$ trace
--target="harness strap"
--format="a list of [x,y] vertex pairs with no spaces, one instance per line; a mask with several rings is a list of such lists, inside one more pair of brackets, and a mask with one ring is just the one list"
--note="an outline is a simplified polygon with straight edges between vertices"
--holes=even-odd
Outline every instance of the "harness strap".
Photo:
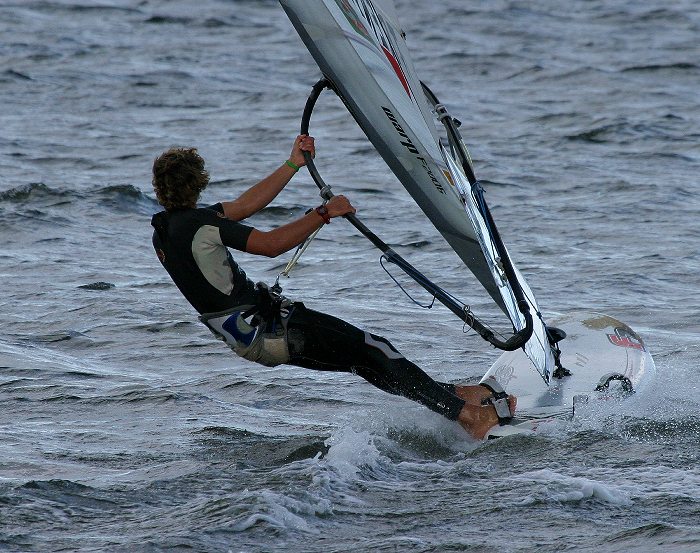
[[243,318],[246,319],[252,315],[257,314],[260,308],[256,305],[257,306],[253,306],[249,309],[243,312],[242,315]]
[[482,405],[490,405],[494,406],[500,425],[502,426],[511,422],[513,417],[508,402],[508,395],[500,384],[495,379],[491,377],[479,384],[492,392],[492,395],[487,397],[482,400]]
[[266,323],[266,330],[271,331],[277,326],[281,319],[281,309],[283,305],[290,302],[287,299],[268,286],[266,283],[258,282],[255,287],[258,292],[258,304],[254,309],[252,308],[245,313],[255,314],[254,320],[256,326],[264,322]]
[[[288,344],[287,323],[294,308],[292,302],[268,289],[266,285],[260,283],[257,287],[259,291],[258,305],[246,305],[213,314],[204,314],[199,318],[216,336],[224,341],[241,357],[270,367],[289,362],[290,357]],[[250,323],[245,320],[252,315]]]

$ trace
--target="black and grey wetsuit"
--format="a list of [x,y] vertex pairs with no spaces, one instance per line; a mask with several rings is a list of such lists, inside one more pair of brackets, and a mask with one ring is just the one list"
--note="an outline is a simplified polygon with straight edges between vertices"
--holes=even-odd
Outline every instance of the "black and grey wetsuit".
[[200,314],[219,312],[241,305],[257,303],[257,296],[254,284],[233,259],[227,247],[245,251],[248,238],[253,228],[226,218],[220,203],[205,208],[165,211],[155,214],[152,219],[154,229],[153,244],[159,259],[185,297]]
[[[465,402],[454,394],[454,386],[434,381],[417,366],[403,357],[386,339],[361,330],[342,320],[307,308],[300,302],[285,302],[281,316],[277,313],[267,320],[250,321],[250,315],[261,312],[269,317],[270,297],[265,290],[255,286],[234,260],[227,248],[245,251],[252,227],[225,218],[221,203],[205,208],[177,210],[155,214],[151,222],[154,227],[153,244],[161,262],[185,297],[202,316],[202,320],[220,337],[224,339],[243,357],[268,365],[286,363],[311,369],[355,373],[382,390],[414,400],[455,421]],[[285,357],[271,355],[266,343],[274,345],[274,332],[284,333]],[[281,323],[275,328],[274,321]]]

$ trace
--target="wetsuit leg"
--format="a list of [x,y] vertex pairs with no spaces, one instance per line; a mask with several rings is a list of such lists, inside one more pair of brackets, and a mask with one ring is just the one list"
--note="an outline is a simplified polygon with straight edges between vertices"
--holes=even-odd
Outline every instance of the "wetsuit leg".
[[387,392],[409,398],[450,419],[456,420],[465,402],[454,394],[454,386],[434,381],[416,365],[405,358],[384,338],[365,332],[338,318],[308,309],[298,302],[288,322],[290,363],[305,368],[328,371],[351,372],[360,376],[375,386]]

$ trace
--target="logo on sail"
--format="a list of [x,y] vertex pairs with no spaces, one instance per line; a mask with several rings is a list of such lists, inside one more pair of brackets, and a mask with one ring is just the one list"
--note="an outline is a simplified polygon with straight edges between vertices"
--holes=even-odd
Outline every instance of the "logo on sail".
[[367,39],[372,40],[370,35],[362,21],[355,11],[349,0],[336,0],[338,7],[342,10],[344,15],[355,31]]
[[408,152],[415,155],[417,160],[421,163],[434,186],[440,193],[445,194],[445,190],[432,171],[425,158],[421,156],[419,151],[404,130],[393,113],[389,108],[382,106],[383,110],[399,135],[403,139],[400,143],[408,150]]
[[[363,37],[373,42],[378,41],[378,45],[389,62],[409,97],[412,97],[410,85],[399,60],[400,56],[395,49],[391,38],[394,34],[392,29],[386,25],[369,0],[335,0],[337,4],[354,30]],[[364,21],[370,27],[376,41],[373,40]],[[358,10],[363,16],[358,15]]]

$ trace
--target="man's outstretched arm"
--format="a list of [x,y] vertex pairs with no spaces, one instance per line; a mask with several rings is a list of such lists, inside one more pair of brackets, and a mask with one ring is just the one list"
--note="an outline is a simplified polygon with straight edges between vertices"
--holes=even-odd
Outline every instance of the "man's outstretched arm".
[[[256,213],[268,205],[284,188],[297,171],[286,162],[271,174],[250,188],[234,201],[222,202],[225,216],[229,219],[236,221],[241,221]],[[306,135],[299,135],[295,140],[290,156],[289,161],[298,167],[305,166],[303,151],[307,151],[314,156],[314,138]]]
[[[253,229],[248,238],[245,252],[270,257],[275,257],[299,245],[324,223],[324,218],[314,210],[299,219],[270,231],[265,232]],[[332,198],[326,205],[330,219],[350,213],[356,213],[355,209],[345,196],[339,195]]]

